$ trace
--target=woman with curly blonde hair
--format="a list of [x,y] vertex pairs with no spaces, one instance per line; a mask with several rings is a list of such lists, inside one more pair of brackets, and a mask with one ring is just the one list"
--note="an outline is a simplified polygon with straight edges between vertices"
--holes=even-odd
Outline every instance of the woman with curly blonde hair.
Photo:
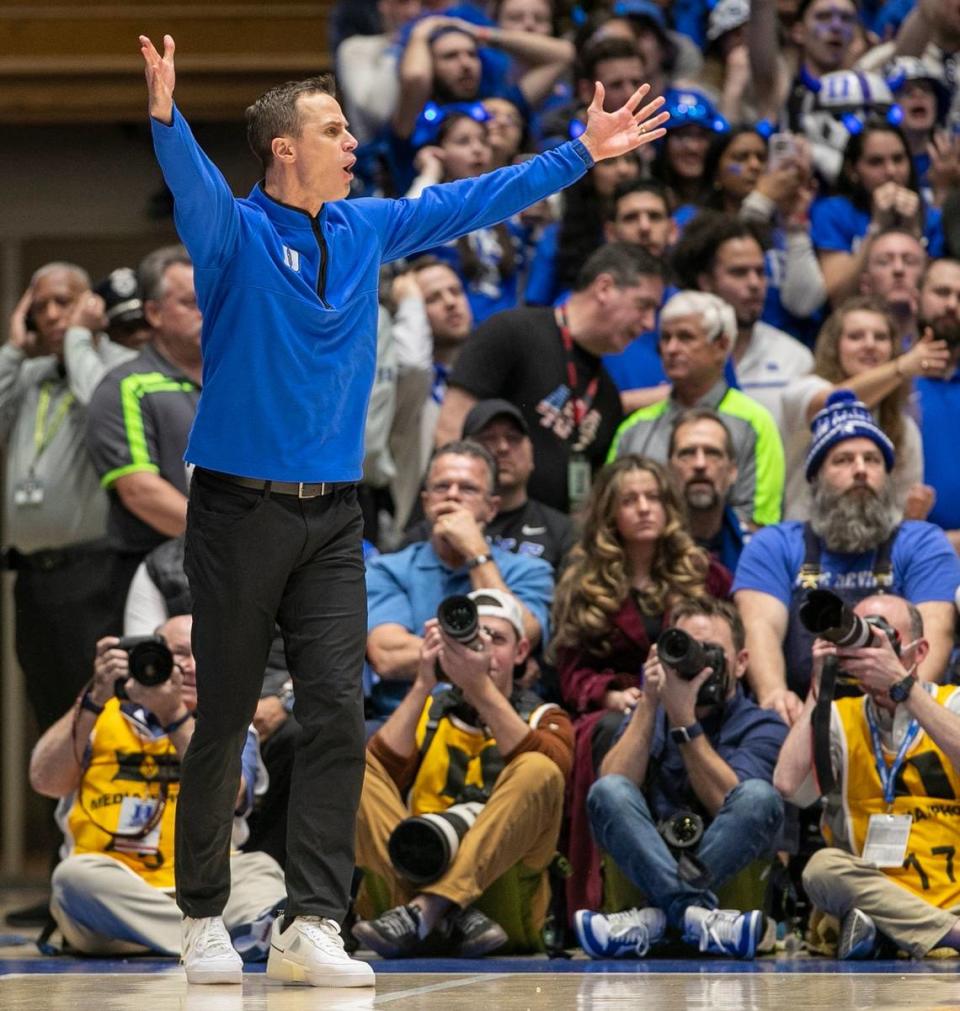
[[902,352],[898,330],[882,299],[868,295],[847,299],[829,316],[817,338],[813,373],[795,380],[783,391],[783,430],[787,463],[784,502],[784,520],[807,520],[810,512],[810,487],[806,480],[804,463],[810,442],[810,422],[836,389],[850,389],[870,408],[882,430],[894,443],[896,464],[891,474],[897,506],[907,509],[906,518],[924,519],[933,501],[922,487],[923,449],[918,426],[905,410],[914,379],[941,370],[950,356],[945,343],[926,335]]
[[553,606],[553,647],[564,702],[574,715],[577,740],[571,792],[569,856],[575,872],[568,880],[568,909],[600,907],[599,858],[586,825],[585,798],[603,754],[608,750],[625,714],[633,708],[641,691],[641,671],[651,646],[669,622],[670,607],[682,599],[729,596],[732,575],[695,543],[685,527],[685,509],[662,464],[632,454],[611,462],[598,474],[585,513],[582,536],[558,585]]

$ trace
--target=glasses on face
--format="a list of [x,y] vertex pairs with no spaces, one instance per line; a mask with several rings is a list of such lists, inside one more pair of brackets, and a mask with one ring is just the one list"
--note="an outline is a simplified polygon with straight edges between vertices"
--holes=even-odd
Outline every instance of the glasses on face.
[[429,495],[440,498],[447,497],[455,487],[463,498],[475,498],[484,497],[487,493],[486,489],[468,482],[440,481],[427,486],[426,490]]

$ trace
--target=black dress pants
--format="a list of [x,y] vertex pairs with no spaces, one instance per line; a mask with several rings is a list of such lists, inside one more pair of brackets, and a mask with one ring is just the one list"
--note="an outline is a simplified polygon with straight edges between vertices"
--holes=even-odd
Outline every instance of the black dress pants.
[[193,648],[197,665],[198,712],[194,734],[182,763],[176,826],[175,858],[178,905],[191,918],[221,915],[230,890],[229,859],[232,817],[237,798],[242,747],[259,698],[275,622],[280,626],[295,693],[294,714],[300,729],[293,766],[288,816],[286,876],[289,915],[316,915],[342,921],[348,905],[354,862],[354,830],[364,771],[364,732],[361,676],[366,640],[366,596],[361,541],[362,520],[354,485],[344,485],[326,495],[308,498],[248,489],[197,467],[191,483],[187,522],[185,564],[193,601]]

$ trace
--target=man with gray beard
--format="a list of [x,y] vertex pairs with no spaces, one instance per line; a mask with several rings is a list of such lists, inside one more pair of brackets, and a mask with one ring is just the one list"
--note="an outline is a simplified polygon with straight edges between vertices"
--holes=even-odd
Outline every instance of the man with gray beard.
[[940,259],[931,263],[921,280],[919,302],[919,334],[929,329],[935,338],[946,342],[951,354],[947,367],[938,374],[932,367],[914,382],[924,451],[924,483],[933,487],[936,498],[928,519],[943,528],[955,550],[960,554],[960,469],[957,465],[956,433],[960,422],[960,301],[960,260]]
[[922,614],[931,649],[917,672],[922,679],[935,680],[945,668],[952,645],[955,610],[953,599],[960,581],[960,562],[941,528],[924,521],[898,521],[889,475],[894,463],[894,447],[869,410],[850,390],[834,391],[812,422],[812,438],[806,461],[806,475],[813,488],[810,522],[785,522],[759,530],[743,550],[732,590],[747,630],[747,645],[751,658],[748,679],[762,707],[774,709],[791,725],[800,714],[810,681],[812,636],[803,628],[797,613],[809,589],[826,587],[850,605],[877,593],[894,593],[912,602]]

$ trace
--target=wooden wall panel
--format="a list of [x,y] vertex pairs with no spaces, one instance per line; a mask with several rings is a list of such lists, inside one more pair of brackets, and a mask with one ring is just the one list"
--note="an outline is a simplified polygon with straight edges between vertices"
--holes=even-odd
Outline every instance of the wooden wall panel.
[[0,0],[0,122],[17,123],[136,121],[144,116],[145,94],[137,37],[141,32],[151,36],[159,48],[162,35],[168,31],[177,41],[178,97],[192,120],[239,119],[245,105],[273,83],[331,69],[326,40],[330,2],[242,3],[208,0],[195,4],[165,4],[138,2],[86,4],[39,0],[26,4]]

